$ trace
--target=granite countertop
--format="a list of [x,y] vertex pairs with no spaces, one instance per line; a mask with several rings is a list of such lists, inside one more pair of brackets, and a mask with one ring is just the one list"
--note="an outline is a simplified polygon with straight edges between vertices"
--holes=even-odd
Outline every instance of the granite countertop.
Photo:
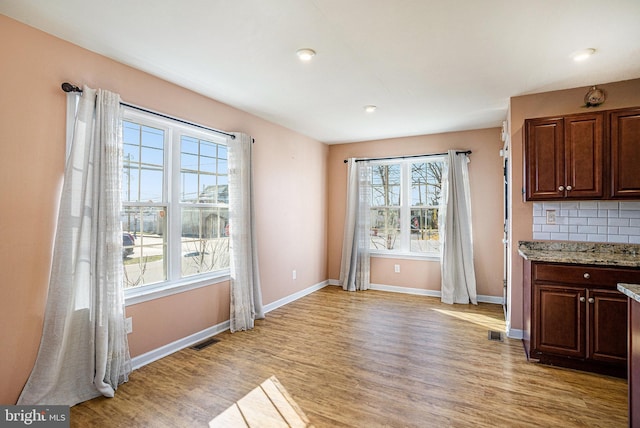
[[635,301],[640,302],[640,284],[631,284],[619,283],[617,285],[617,289]]
[[554,241],[519,241],[519,254],[526,260],[547,262],[627,267],[640,267],[640,245],[634,244],[597,243],[581,242]]

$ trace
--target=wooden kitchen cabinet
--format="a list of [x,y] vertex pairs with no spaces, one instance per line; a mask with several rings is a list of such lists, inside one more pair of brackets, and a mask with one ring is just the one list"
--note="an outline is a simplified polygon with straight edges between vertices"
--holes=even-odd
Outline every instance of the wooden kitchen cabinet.
[[526,194],[527,200],[588,199],[598,199],[604,197],[604,115],[600,113],[589,113],[555,118],[531,119],[525,121],[525,142]]
[[640,108],[626,108],[545,118],[525,119],[525,200],[559,200],[640,199],[640,175],[636,172],[640,161]]
[[588,355],[593,360],[613,363],[621,365],[626,364],[627,352],[626,328],[619,328],[627,325],[627,298],[617,290],[609,290],[597,289],[590,291],[587,299],[589,311],[588,317],[592,321],[588,339],[589,346]]
[[615,198],[640,198],[640,175],[637,168],[640,164],[640,108],[634,109],[626,109],[613,111],[609,112],[610,132],[611,160],[611,195]]
[[524,342],[528,357],[543,363],[624,377],[626,373],[627,355],[627,297],[615,289],[618,282],[638,281],[640,273],[637,269],[525,261],[524,289],[525,327]]
[[584,288],[570,287],[565,287],[560,284],[544,285],[534,284],[534,306],[537,310],[534,319],[535,326],[534,343],[534,354],[544,354],[548,353],[571,357],[582,358],[586,356],[585,326],[586,316],[584,301],[586,293]]

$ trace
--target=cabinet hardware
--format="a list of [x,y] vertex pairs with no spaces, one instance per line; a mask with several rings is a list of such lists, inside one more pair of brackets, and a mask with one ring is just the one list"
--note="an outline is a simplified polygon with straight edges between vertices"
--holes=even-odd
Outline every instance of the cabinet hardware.
[[590,274],[587,272],[583,274],[583,277],[586,279],[590,279]]
[[571,187],[570,185],[566,187],[567,192],[568,191],[571,191],[572,189],[572,185]]
[[588,301],[590,303],[594,303],[595,299],[594,301],[594,298],[589,298]]
[[560,191],[564,191],[564,186],[559,186],[558,189]]
[[585,302],[586,298],[585,297],[581,297],[579,298],[580,302]]

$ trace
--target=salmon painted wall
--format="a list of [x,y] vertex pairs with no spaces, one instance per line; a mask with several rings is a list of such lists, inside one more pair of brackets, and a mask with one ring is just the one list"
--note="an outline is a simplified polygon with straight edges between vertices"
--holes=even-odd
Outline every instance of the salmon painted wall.
[[[499,297],[503,296],[503,248],[502,241],[503,181],[502,160],[499,155],[502,144],[499,127],[488,129],[363,142],[329,146],[328,178],[330,195],[328,222],[328,273],[330,279],[339,279],[346,196],[346,180],[347,166],[343,160],[352,157],[378,157],[445,152],[449,149],[469,149],[473,151],[469,167],[474,243],[474,253],[478,294]],[[373,257],[371,263],[371,283],[429,290],[440,290],[440,265],[438,261],[432,261],[380,258]],[[400,273],[394,273],[393,264],[400,264]]]
[[511,98],[509,118],[510,138],[510,157],[511,167],[510,171],[511,189],[511,234],[509,255],[510,273],[508,280],[510,291],[510,328],[521,330],[523,326],[522,321],[522,288],[523,260],[518,254],[518,241],[532,239],[533,215],[533,202],[524,202],[523,197],[523,153],[524,143],[523,128],[525,119],[532,118],[611,109],[636,106],[640,106],[640,78],[626,81],[601,84],[596,85],[606,91],[608,95],[605,103],[598,107],[588,109],[584,108],[584,96],[590,87],[584,87],[520,96]]
[[[65,81],[108,89],[118,93],[127,102],[224,130],[244,132],[255,137],[255,169],[258,241],[264,304],[270,303],[326,280],[327,198],[326,174],[328,146],[312,139],[106,58],[0,15],[0,68],[2,77],[0,95],[0,185],[2,189],[0,196],[0,286],[3,297],[0,302],[0,403],[11,404],[15,402],[32,368],[40,341],[47,290],[58,201],[63,176],[65,147],[65,95],[59,87]],[[126,313],[133,318],[134,333],[129,336],[132,355],[136,356],[224,321],[229,317],[229,284],[224,282],[160,299],[129,306]],[[293,268],[297,270],[297,280],[291,280]]]

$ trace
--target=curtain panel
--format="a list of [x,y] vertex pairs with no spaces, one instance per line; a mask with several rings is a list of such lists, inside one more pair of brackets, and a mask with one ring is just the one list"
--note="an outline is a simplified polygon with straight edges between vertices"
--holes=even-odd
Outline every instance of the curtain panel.
[[343,238],[341,266],[340,273],[340,283],[345,291],[366,290],[370,288],[370,232],[371,224],[370,220],[371,200],[371,167],[369,162],[363,161],[357,162],[352,158],[348,159],[347,200]]
[[131,364],[125,326],[122,253],[122,233],[120,220],[122,163],[121,112],[119,95],[103,90],[95,90],[85,86],[78,106],[71,148],[65,171],[54,245],[52,266],[41,341],[34,367],[17,404],[73,405],[101,395],[112,398],[118,385],[128,380]]
[[470,303],[477,304],[476,283],[473,255],[472,225],[468,168],[469,158],[464,154],[457,154],[457,150],[448,150],[442,182],[443,205],[439,208],[439,216],[441,247],[441,301],[450,304],[457,303],[466,304]]
[[262,300],[258,260],[255,218],[254,193],[252,159],[252,138],[246,134],[236,133],[234,138],[229,137],[227,141],[229,158],[229,202],[230,264],[230,331],[234,332],[253,329],[255,319],[261,319],[265,318]]

